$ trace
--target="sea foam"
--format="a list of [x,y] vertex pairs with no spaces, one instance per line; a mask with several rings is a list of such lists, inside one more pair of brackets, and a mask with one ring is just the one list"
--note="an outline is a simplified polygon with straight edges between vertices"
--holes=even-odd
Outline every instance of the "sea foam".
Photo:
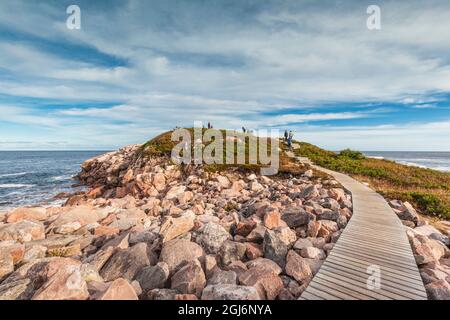
[[5,188],[3,189],[10,188],[30,188],[34,186],[35,185],[29,184],[0,184],[0,188]]
[[27,172],[19,172],[21,173],[16,173],[4,174],[0,174],[0,178],[9,177],[22,176],[27,174]]

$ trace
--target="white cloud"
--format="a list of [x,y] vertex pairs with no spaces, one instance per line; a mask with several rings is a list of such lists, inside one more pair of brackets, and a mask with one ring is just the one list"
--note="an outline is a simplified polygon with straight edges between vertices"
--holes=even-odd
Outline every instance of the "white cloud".
[[412,108],[419,109],[436,109],[437,107],[436,105],[432,104],[421,104],[417,105],[413,105]]
[[[121,102],[119,106],[60,109],[42,115],[36,110],[0,110],[6,120],[17,123],[30,124],[43,119],[48,125],[69,127],[66,131],[57,134],[75,140],[78,133],[89,144],[93,135],[111,146],[144,140],[150,133],[180,125],[190,125],[195,120],[212,121],[218,126],[237,128],[243,125],[254,127],[320,121],[370,118],[377,115],[352,109],[321,112],[320,107],[322,103],[382,102],[400,102],[418,108],[434,109],[434,94],[450,92],[450,75],[448,31],[450,27],[450,6],[448,1],[433,0],[425,3],[419,1],[397,2],[382,1],[382,30],[370,33],[365,26],[365,4],[355,1],[336,6],[309,2],[287,1],[262,5],[257,1],[250,11],[240,1],[233,7],[222,7],[220,3],[199,5],[191,2],[151,3],[144,1],[129,1],[100,9],[81,2],[83,22],[81,31],[69,31],[64,26],[66,14],[64,8],[47,3],[36,6],[27,1],[0,2],[0,25],[56,43],[88,46],[105,55],[117,56],[128,63],[124,66],[105,66],[91,62],[82,62],[77,53],[60,53],[46,50],[31,41],[1,41],[0,67],[14,76],[0,79],[0,93],[20,97],[46,98],[73,101]],[[311,138],[328,139],[327,145],[348,143],[365,149],[364,132],[376,132],[383,136],[383,131],[359,128],[344,131],[334,128],[333,135],[327,135],[323,126],[311,133]],[[449,145],[440,136],[450,139],[447,131],[427,133],[428,138],[441,142],[441,149]],[[404,135],[395,135],[388,142],[377,140],[381,147],[386,143],[404,147]],[[419,136],[410,142],[413,149],[422,148]],[[309,114],[291,112],[292,108],[303,111],[309,109]],[[427,130],[422,125],[407,124]],[[277,115],[286,109],[286,115]],[[267,113],[278,114],[268,118]]]
[[340,127],[326,126],[303,128],[299,129],[296,133],[296,138],[313,143],[328,149],[335,150],[341,150],[345,148],[351,148],[366,151],[450,151],[450,146],[448,143],[448,137],[450,137],[450,121],[444,121],[425,123],[414,123],[410,122],[402,124],[390,125],[364,126],[359,127],[355,126]]

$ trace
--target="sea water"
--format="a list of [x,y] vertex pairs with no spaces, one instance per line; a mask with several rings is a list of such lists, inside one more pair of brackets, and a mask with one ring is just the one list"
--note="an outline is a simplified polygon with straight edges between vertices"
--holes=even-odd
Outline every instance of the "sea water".
[[49,205],[58,204],[62,200],[51,200],[54,196],[62,192],[72,192],[78,189],[73,187],[77,182],[73,180],[73,176],[80,171],[80,165],[86,160],[95,156],[105,153],[104,151],[0,151],[0,212],[8,210],[15,207],[33,205]]

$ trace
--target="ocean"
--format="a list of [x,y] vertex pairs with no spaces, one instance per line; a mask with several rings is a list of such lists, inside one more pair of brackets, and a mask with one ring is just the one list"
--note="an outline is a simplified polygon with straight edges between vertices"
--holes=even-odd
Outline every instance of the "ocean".
[[[0,211],[6,211],[19,206],[40,205],[55,205],[61,203],[65,200],[51,200],[54,196],[62,192],[74,192],[83,188],[74,186],[77,182],[71,178],[80,171],[80,166],[85,160],[104,153],[108,151],[0,151]],[[403,164],[420,166],[450,172],[450,152],[382,152],[368,151],[363,153],[368,156],[393,160]]]
[[446,172],[450,172],[450,152],[413,152],[407,151],[403,152],[381,151],[364,151],[363,154],[369,157],[382,158],[390,160],[406,165],[416,166],[425,168],[429,168],[437,170]]
[[0,151],[0,212],[21,206],[38,205],[54,205],[62,203],[65,200],[51,200],[54,196],[62,192],[72,192],[81,189],[81,187],[73,187],[77,182],[71,178],[79,172],[81,163],[88,159],[106,152],[107,151]]

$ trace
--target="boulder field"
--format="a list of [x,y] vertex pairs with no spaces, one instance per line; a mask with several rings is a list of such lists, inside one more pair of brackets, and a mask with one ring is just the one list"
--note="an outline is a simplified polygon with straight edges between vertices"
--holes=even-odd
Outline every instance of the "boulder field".
[[64,206],[23,208],[0,214],[0,299],[134,300],[138,299],[151,300],[271,299],[289,300],[298,299],[333,247],[352,215],[352,198],[331,178],[326,178],[305,167],[302,173],[269,177],[242,170],[229,168],[219,173],[208,171],[201,167],[172,165],[164,158],[141,158],[138,152],[140,146],[131,146],[85,161],[78,179],[89,188],[85,193],[71,196]]
[[[318,174],[305,165],[294,174],[282,174],[270,177],[235,168],[214,172],[199,166],[175,166],[165,157],[144,157],[139,151],[141,146],[133,145],[86,161],[77,177],[80,182],[88,187],[86,192],[72,195],[62,207],[28,207],[0,213],[0,300],[173,300],[245,300],[264,299],[293,300],[298,298],[318,271],[352,216],[352,198],[333,178]],[[449,223],[441,221],[428,224],[409,203],[391,199],[390,205],[403,223],[428,294],[430,299],[450,299],[450,276]]]
[[450,252],[449,248],[450,244],[450,223],[447,221],[437,221],[430,224],[425,219],[420,216],[410,203],[397,200],[390,200],[389,204],[405,226],[406,232],[417,264],[429,298],[433,300],[450,300]]

